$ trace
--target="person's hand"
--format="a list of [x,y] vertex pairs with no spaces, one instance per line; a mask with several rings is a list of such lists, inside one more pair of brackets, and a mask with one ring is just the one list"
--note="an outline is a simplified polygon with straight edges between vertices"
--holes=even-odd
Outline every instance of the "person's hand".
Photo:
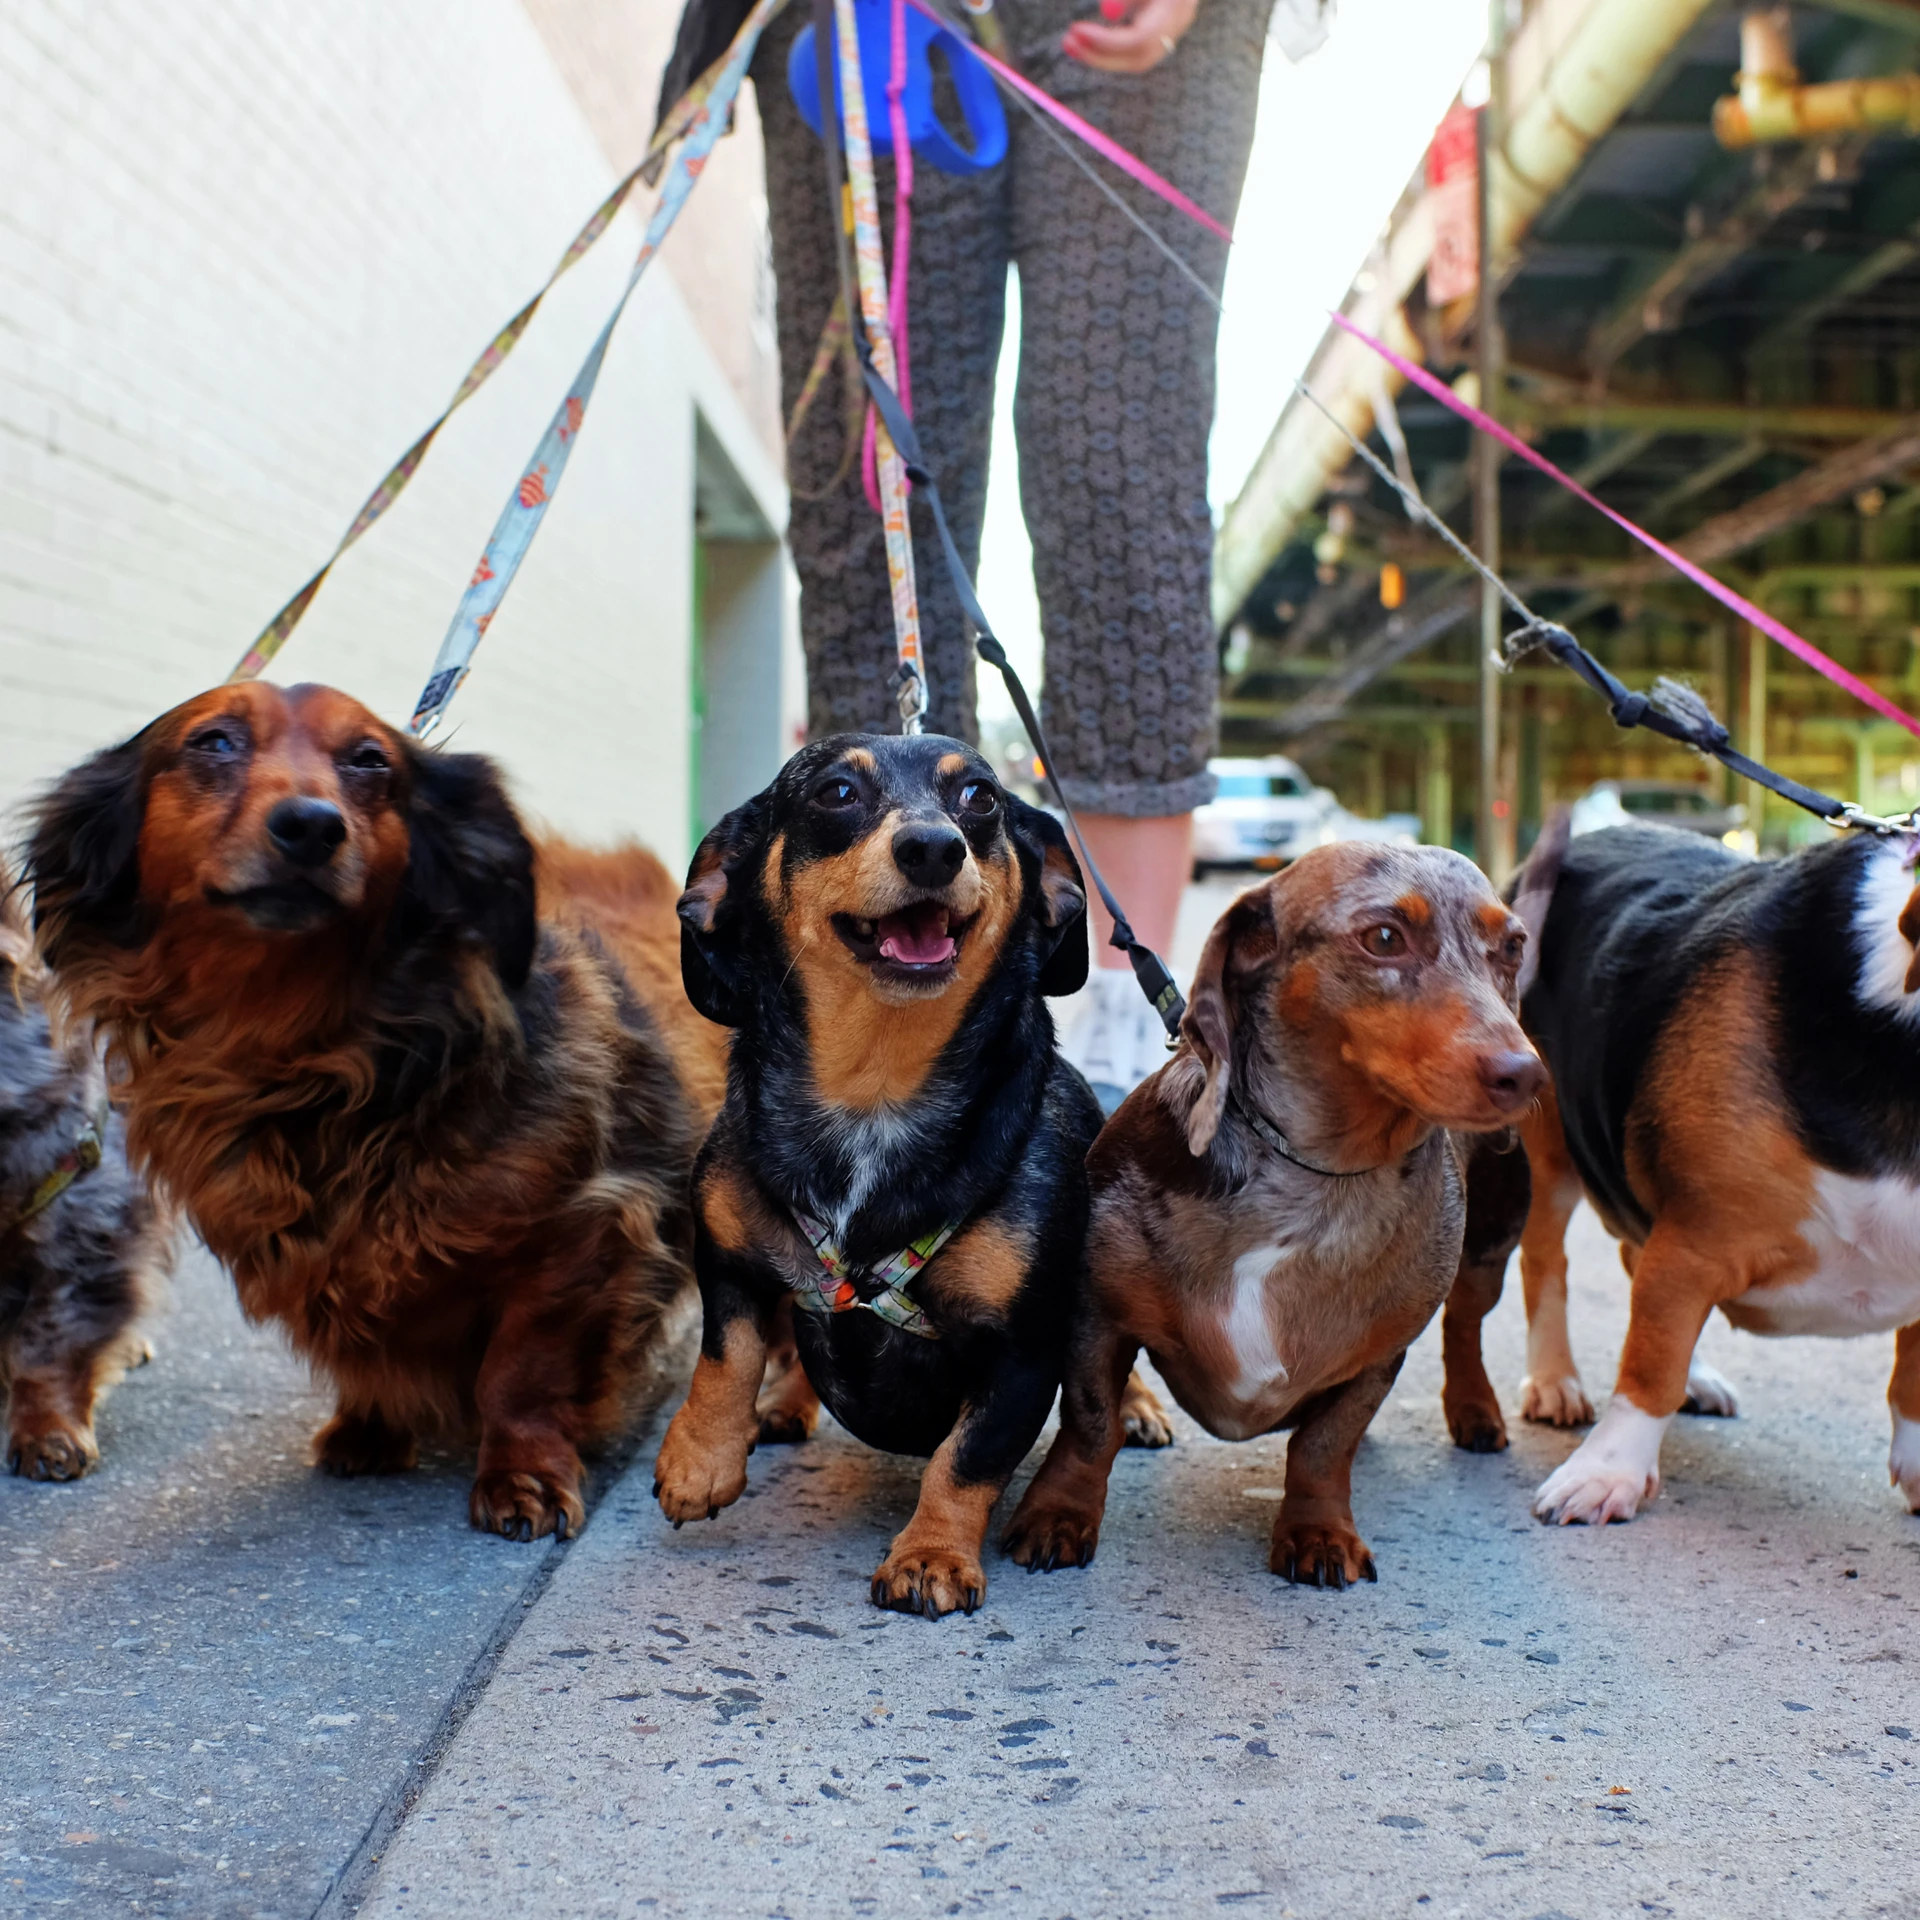
[[1076,21],[1063,38],[1063,51],[1071,58],[1107,72],[1145,74],[1170,56],[1195,17],[1200,0],[1100,0],[1101,22]]

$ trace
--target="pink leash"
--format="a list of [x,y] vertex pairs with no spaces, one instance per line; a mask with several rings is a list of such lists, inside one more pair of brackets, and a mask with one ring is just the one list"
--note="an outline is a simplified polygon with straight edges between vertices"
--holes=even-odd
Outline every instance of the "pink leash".
[[1373,350],[1402,375],[1461,418],[1558,483],[1731,610],[1887,720],[1920,738],[1920,723],[1774,617],[1609,506],[1480,409],[1463,400],[1442,381],[1376,339],[1337,310],[1331,316],[1337,326]]
[[[971,50],[1004,85],[1013,88],[1138,183],[1224,241],[1232,243],[1232,232],[1138,158],[976,42]],[[928,0],[910,0],[921,13],[945,26],[950,24]]]

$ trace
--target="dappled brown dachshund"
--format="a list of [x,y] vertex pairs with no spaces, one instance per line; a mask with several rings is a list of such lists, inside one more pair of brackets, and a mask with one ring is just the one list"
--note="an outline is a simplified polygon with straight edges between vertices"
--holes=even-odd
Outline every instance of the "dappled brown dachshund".
[[45,982],[15,896],[0,873],[0,1392],[7,1404],[7,1464],[13,1473],[36,1480],[74,1480],[98,1463],[93,1411],[106,1388],[149,1351],[136,1329],[141,1313],[154,1304],[172,1262],[173,1235],[143,1182],[127,1165],[124,1121],[108,1109],[105,1079],[85,1024],[54,1033],[45,1003]]
[[1524,930],[1471,864],[1451,851],[1348,843],[1315,851],[1236,901],[1213,928],[1198,967],[1178,1053],[1119,1108],[1088,1156],[1093,1198],[1087,1300],[1074,1329],[1057,1440],[1006,1532],[1013,1558],[1036,1568],[1088,1563],[1095,1550],[1121,1424],[1119,1395],[1142,1345],[1182,1406],[1216,1436],[1236,1440],[1293,1428],[1269,1565],[1291,1580],[1339,1587],[1375,1572],[1350,1510],[1354,1450],[1397,1375],[1407,1348],[1446,1296],[1461,1259],[1465,1213],[1461,1134],[1509,1128],[1546,1079],[1512,1012]]
[[180,1205],[234,1278],[248,1316],[277,1323],[339,1398],[314,1444],[317,1464],[342,1475],[405,1469],[426,1430],[476,1433],[475,1525],[523,1538],[576,1529],[583,1519],[581,1450],[621,1425],[664,1312],[689,1277],[688,1168],[720,1091],[722,1035],[691,1010],[679,985],[672,879],[641,849],[597,854],[528,838],[490,761],[422,750],[342,692],[252,683],[204,693],[70,772],[40,805],[28,860],[39,940],[69,1009],[103,1034],[132,1155]]

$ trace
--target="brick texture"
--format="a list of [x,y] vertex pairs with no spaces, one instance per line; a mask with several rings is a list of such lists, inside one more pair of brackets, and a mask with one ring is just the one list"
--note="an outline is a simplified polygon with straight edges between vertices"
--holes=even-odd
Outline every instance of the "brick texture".
[[[0,803],[9,809],[62,767],[223,676],[253,635],[324,557],[383,470],[446,402],[475,352],[539,282],[615,174],[548,45],[555,26],[503,0],[11,0],[0,14]],[[777,529],[786,521],[778,470],[751,418],[752,311],[694,311],[662,262],[630,307],[557,503],[455,709],[450,737],[501,756],[532,813],[594,840],[636,834],[676,861],[687,849],[694,418],[702,414]],[[446,429],[403,500],[343,561],[275,667],[279,678],[329,680],[403,721],[495,516],[625,276],[639,237],[631,214],[557,288],[512,359]],[[593,0],[571,0],[572,27],[584,33]]]

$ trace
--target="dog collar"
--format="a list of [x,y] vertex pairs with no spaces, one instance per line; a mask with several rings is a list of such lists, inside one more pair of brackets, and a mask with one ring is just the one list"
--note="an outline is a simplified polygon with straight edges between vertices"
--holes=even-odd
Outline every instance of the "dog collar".
[[102,1159],[106,1117],[104,1107],[100,1114],[85,1123],[72,1146],[33,1189],[24,1204],[0,1229],[0,1233],[11,1233],[44,1211],[81,1177],[98,1167]]
[[1302,1158],[1292,1147],[1280,1130],[1255,1109],[1230,1092],[1227,1103],[1267,1146],[1291,1163],[1325,1179],[1343,1179],[1356,1178],[1381,1169],[1333,1170],[1324,1168]]
[[[793,1290],[794,1303],[804,1311],[823,1316],[863,1308],[901,1330],[925,1339],[940,1337],[907,1291],[920,1270],[936,1255],[957,1230],[957,1222],[914,1241],[883,1260],[859,1271],[852,1267],[828,1226],[796,1208],[792,1214],[820,1263],[821,1272],[810,1285]],[[854,1279],[857,1270],[871,1291],[863,1293]]]

